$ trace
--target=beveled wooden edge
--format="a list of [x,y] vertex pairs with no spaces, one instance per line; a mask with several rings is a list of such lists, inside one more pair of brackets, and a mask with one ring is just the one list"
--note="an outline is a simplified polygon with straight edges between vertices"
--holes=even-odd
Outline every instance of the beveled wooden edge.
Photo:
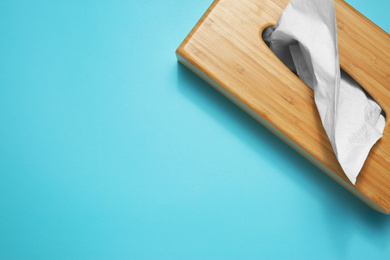
[[382,213],[386,214],[390,214],[390,211],[383,209],[373,202],[368,198],[361,193],[357,189],[353,189],[349,183],[345,181],[336,174],[322,164],[307,152],[290,139],[283,134],[281,132],[268,122],[252,110],[245,104],[221,86],[198,67],[189,61],[184,58],[185,54],[181,44],[181,46],[176,50],[176,54],[178,61],[188,68],[213,87],[248,114],[274,134],[304,157],[346,189],[370,207],[375,210]]

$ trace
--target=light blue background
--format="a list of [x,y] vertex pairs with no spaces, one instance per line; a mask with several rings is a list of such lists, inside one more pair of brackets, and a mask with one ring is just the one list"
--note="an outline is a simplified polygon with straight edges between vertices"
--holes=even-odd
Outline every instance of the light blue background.
[[[176,61],[174,51],[210,4],[212,0],[110,1],[27,1],[1,0],[0,8],[0,259],[295,259],[390,259],[390,217],[374,212],[350,194]],[[390,1],[348,0],[352,5],[388,32],[390,28],[389,15]]]

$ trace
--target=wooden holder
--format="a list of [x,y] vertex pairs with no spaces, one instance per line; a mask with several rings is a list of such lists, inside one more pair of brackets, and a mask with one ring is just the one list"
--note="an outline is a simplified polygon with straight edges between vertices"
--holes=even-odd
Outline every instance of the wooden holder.
[[290,0],[216,0],[206,12],[176,51],[178,60],[197,74],[287,143],[344,187],[375,210],[388,214],[390,213],[390,130],[389,122],[390,118],[390,36],[380,28],[342,0],[335,0],[338,32],[340,65],[352,77],[380,104],[387,116],[385,130],[383,136],[372,149],[358,178],[355,186],[351,184],[340,167],[324,129],[314,102],[313,91],[307,86],[281,62],[263,42],[261,35],[265,28],[275,24]]

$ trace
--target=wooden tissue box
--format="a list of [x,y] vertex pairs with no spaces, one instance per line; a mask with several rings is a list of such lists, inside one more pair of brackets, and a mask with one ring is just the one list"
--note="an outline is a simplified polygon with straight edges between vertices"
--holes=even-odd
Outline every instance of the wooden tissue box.
[[390,118],[390,36],[344,1],[335,0],[338,32],[340,65],[351,76],[378,102],[388,116],[383,136],[373,147],[359,175],[356,185],[351,184],[340,167],[323,127],[314,102],[313,91],[307,86],[276,57],[263,41],[261,35],[265,28],[276,24],[281,13],[290,0],[216,0],[209,8],[176,51],[178,60],[198,75],[274,133],[344,187],[375,210],[388,214],[390,213],[390,129],[388,125]]

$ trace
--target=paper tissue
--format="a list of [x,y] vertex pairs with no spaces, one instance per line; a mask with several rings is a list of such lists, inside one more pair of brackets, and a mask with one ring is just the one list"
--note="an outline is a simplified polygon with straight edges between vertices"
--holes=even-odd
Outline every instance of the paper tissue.
[[264,40],[279,59],[291,70],[297,73],[301,80],[314,90],[315,102],[324,127],[340,165],[351,182],[355,184],[358,175],[372,147],[382,136],[385,124],[385,117],[381,108],[358,83],[340,68],[339,61],[336,20],[334,4],[333,0],[292,0],[281,15],[276,26],[267,28],[263,34]]

